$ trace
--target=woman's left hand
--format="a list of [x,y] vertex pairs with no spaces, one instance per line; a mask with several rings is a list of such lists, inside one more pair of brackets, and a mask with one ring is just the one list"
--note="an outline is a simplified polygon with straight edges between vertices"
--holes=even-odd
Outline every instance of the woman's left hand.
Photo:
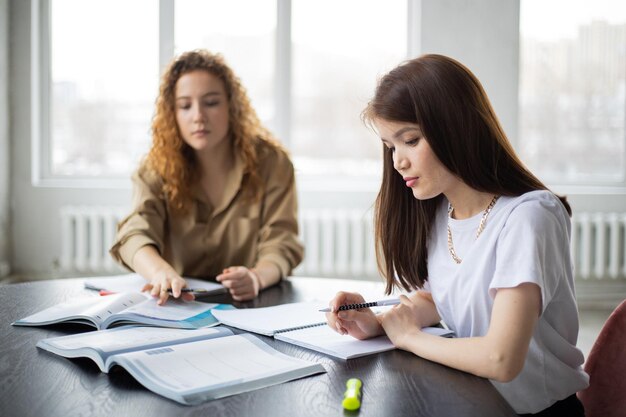
[[404,295],[400,295],[401,304],[396,305],[391,309],[383,314],[381,320],[381,324],[389,338],[395,346],[402,349],[406,346],[405,343],[408,338],[421,330],[421,328],[429,324],[423,324],[419,313],[420,307],[410,299]]
[[254,270],[241,266],[235,266],[233,267],[225,268],[222,273],[216,277],[216,280],[225,286],[229,291],[233,299],[237,301],[243,301],[250,300],[256,297],[260,291],[261,285],[260,279],[258,275]]

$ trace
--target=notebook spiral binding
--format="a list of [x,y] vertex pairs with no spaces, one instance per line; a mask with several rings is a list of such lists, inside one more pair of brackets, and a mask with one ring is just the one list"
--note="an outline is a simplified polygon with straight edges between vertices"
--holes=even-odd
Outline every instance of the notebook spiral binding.
[[319,323],[314,323],[295,327],[283,329],[276,331],[275,330],[275,334],[282,333],[290,332],[299,330],[309,328],[327,325],[327,322],[321,322]]

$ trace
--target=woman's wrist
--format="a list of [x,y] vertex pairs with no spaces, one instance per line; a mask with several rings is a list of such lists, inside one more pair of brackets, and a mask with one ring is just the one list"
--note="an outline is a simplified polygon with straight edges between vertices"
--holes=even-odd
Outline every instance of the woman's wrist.
[[258,272],[255,268],[251,268],[253,269],[249,269],[250,274],[253,281],[259,292],[261,290],[265,287],[264,286],[259,273]]
[[258,278],[259,290],[267,288],[279,282],[281,278],[281,274],[279,268],[273,263],[266,261],[260,261],[255,267],[250,269],[251,273],[255,273],[257,278]]

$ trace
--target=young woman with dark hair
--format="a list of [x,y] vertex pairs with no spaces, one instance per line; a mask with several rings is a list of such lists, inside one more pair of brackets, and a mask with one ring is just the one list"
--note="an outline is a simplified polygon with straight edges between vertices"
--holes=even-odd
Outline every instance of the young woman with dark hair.
[[[430,360],[489,379],[517,413],[539,413],[543,416],[581,416],[585,414],[575,394],[588,385],[588,377],[582,369],[583,355],[576,347],[578,320],[569,247],[571,209],[565,198],[556,196],[520,162],[508,140],[479,81],[465,66],[450,58],[439,55],[426,55],[400,65],[381,79],[374,96],[363,113],[364,120],[372,125],[383,142],[383,177],[375,208],[375,234],[379,267],[387,282],[387,294],[397,286],[414,293],[401,297],[401,304],[378,316],[369,309],[338,311],[340,305],[365,302],[360,294],[341,292],[330,303],[332,312],[327,314],[329,325],[339,332],[363,339],[386,333],[396,346]],[[457,338],[447,339],[422,333],[420,328],[438,323],[442,320],[456,333]]]

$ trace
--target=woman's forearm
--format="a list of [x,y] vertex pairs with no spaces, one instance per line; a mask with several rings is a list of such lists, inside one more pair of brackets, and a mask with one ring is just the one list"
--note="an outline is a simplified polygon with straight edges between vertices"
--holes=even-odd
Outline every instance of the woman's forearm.
[[149,281],[158,274],[165,272],[177,274],[171,265],[162,258],[156,248],[151,245],[146,245],[137,250],[132,260],[132,264],[131,265],[134,271]]

